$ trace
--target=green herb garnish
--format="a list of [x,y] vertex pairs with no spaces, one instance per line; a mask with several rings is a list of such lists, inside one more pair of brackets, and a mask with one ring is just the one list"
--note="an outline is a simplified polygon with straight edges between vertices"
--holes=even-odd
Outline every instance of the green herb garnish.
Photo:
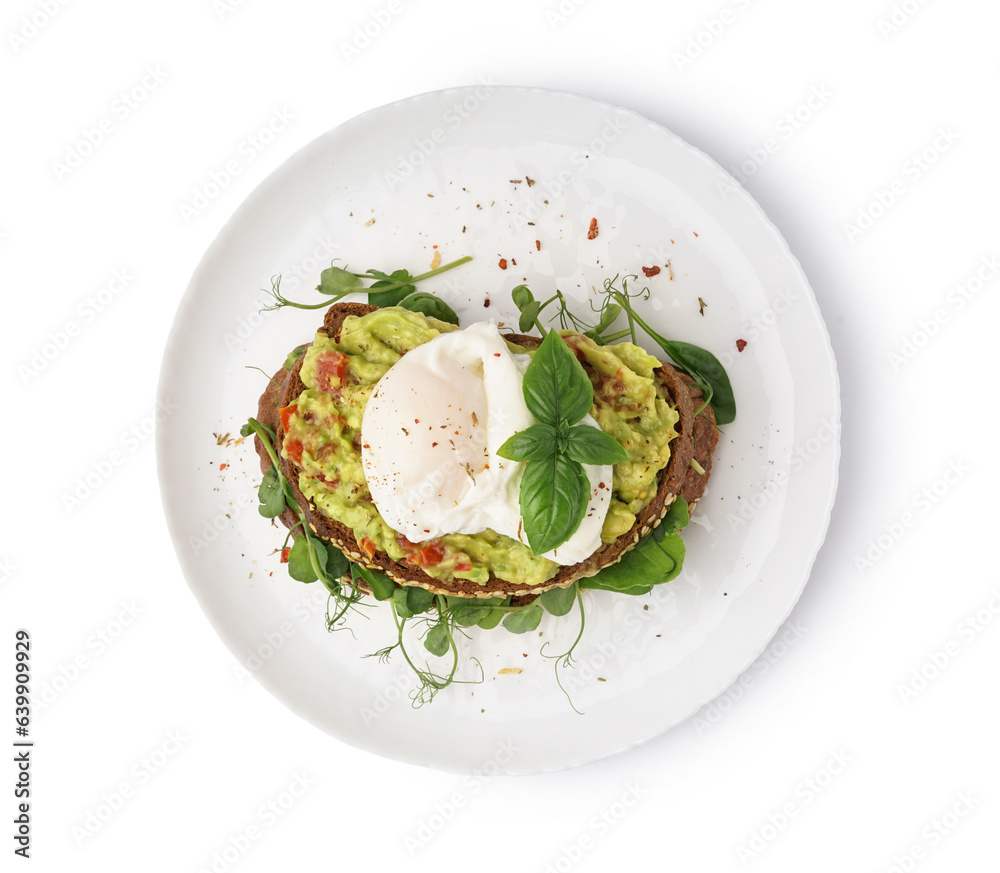
[[583,367],[560,335],[553,330],[548,332],[526,369],[522,389],[527,408],[539,422],[509,438],[497,451],[502,458],[525,463],[519,494],[519,503],[528,545],[536,555],[544,554],[564,543],[579,527],[587,508],[590,486],[583,464],[602,465],[628,461],[628,453],[614,438],[595,427],[578,423],[593,406],[593,387]]
[[[546,301],[538,302],[528,287],[521,284],[512,290],[512,299],[520,313],[519,328],[525,332],[535,324],[543,334],[545,330],[538,318],[550,304],[557,304],[556,316],[561,327],[577,330],[601,345],[629,336],[633,344],[637,342],[636,327],[641,328],[666,354],[677,368],[693,378],[701,391],[705,405],[711,404],[717,425],[732,423],[736,415],[735,397],[725,368],[711,352],[692,344],[668,339],[653,330],[635,311],[632,305],[634,299],[649,299],[650,292],[647,286],[636,292],[631,290],[630,284],[639,277],[631,273],[621,277],[616,275],[603,281],[603,297],[600,306],[590,305],[600,318],[596,325],[589,325],[571,312],[563,295],[558,291]],[[623,311],[628,321],[628,328],[609,335],[607,331]]]
[[[272,279],[272,288],[267,292],[273,297],[275,302],[265,307],[265,312],[286,307],[309,310],[326,308],[349,294],[367,292],[369,304],[382,307],[400,305],[409,297],[416,293],[416,283],[448,271],[471,260],[471,256],[466,256],[415,276],[404,269],[396,270],[389,274],[373,269],[358,274],[333,264],[321,272],[320,284],[315,288],[328,299],[313,304],[296,302],[284,297],[280,290],[280,275]],[[449,306],[432,294],[423,291],[418,306],[424,307],[417,310],[439,317],[437,312],[427,312],[431,306],[430,299],[437,301],[438,311],[452,316],[441,319],[457,323],[457,318]],[[363,284],[372,279],[370,286]]]

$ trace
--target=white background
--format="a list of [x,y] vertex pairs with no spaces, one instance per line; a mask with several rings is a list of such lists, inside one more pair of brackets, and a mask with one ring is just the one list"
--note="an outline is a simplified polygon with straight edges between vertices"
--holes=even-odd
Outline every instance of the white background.
[[[1000,795],[995,666],[1000,649],[1000,585],[994,557],[997,467],[992,351],[997,341],[997,289],[998,9],[986,0],[814,3],[777,0],[511,2],[487,8],[438,0],[338,4],[225,0],[156,4],[11,0],[0,14],[3,150],[0,172],[0,272],[3,282],[5,524],[0,543],[0,741],[12,743],[14,630],[30,629],[33,645],[32,859],[13,857],[14,765],[4,765],[0,794],[3,869],[249,871],[363,865],[365,869],[598,870],[604,869],[942,871],[992,868]],[[634,109],[674,131],[742,179],[801,260],[829,327],[841,377],[844,422],[841,484],[827,540],[784,632],[795,644],[771,650],[721,699],[655,742],[596,764],[535,778],[445,774],[384,760],[348,747],[301,720],[238,671],[180,575],[160,507],[151,430],[160,360],[175,308],[202,253],[242,199],[288,156],[323,132],[362,111],[409,95],[484,80],[575,91]],[[124,460],[83,505],[69,509],[59,497],[117,448]],[[242,154],[239,173],[194,218],[181,210],[227,161]],[[250,160],[241,146],[279,112],[288,121]],[[89,300],[117,288],[99,313]]]

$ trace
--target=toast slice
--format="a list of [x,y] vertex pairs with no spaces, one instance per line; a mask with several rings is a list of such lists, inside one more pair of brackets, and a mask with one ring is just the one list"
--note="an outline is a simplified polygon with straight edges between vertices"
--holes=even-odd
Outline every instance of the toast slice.
[[[332,543],[351,561],[384,574],[401,586],[418,586],[439,594],[477,598],[535,595],[549,589],[568,586],[578,579],[594,575],[602,568],[616,562],[631,548],[658,525],[678,495],[692,505],[703,495],[710,472],[718,435],[711,407],[703,404],[701,393],[692,379],[663,362],[655,372],[668,398],[679,414],[678,435],[671,443],[671,454],[668,465],[659,473],[655,497],[637,516],[632,528],[612,542],[604,544],[585,561],[562,567],[541,586],[492,577],[486,585],[462,579],[442,580],[431,577],[416,566],[395,561],[382,551],[370,556],[359,547],[353,531],[348,527],[319,513],[299,489],[299,466],[283,457],[280,466],[313,532]],[[284,436],[278,410],[292,403],[306,387],[299,376],[303,359],[301,355],[291,370],[280,369],[272,378],[259,401],[257,419],[276,433],[276,446],[280,447]],[[327,311],[321,332],[338,341],[345,317],[365,315],[378,307],[359,303],[336,303]],[[537,347],[542,341],[538,337],[510,334],[505,339],[526,348]],[[255,440],[263,473],[271,467],[270,458],[259,440]],[[289,529],[299,522],[296,514],[287,508],[280,518]],[[697,472],[691,461],[696,462],[705,472]]]

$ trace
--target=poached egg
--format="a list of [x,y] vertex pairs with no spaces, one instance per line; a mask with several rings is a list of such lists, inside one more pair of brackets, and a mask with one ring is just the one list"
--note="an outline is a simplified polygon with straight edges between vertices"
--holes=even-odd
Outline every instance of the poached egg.
[[[369,399],[362,420],[361,451],[364,474],[375,506],[388,525],[414,543],[453,533],[476,534],[488,528],[527,544],[519,508],[519,490],[524,464],[501,458],[496,452],[509,437],[535,423],[523,399],[522,383],[531,355],[511,353],[494,323],[480,322],[466,328],[442,334],[404,354],[378,381]],[[543,556],[564,565],[583,561],[601,546],[600,534],[610,501],[612,466],[584,466],[590,485],[589,503],[582,522],[569,540]],[[596,422],[588,415],[582,421],[596,427]]]

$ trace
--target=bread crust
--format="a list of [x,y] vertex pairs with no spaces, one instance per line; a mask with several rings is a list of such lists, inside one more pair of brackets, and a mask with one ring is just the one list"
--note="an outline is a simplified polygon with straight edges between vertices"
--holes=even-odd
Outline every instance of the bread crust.
[[[667,466],[659,473],[657,492],[651,503],[638,514],[632,528],[614,541],[603,545],[585,561],[562,567],[541,586],[533,586],[493,577],[484,586],[468,580],[439,580],[429,576],[418,567],[393,561],[384,551],[369,556],[359,548],[352,529],[319,513],[298,488],[299,466],[281,457],[281,471],[288,481],[313,533],[333,543],[353,562],[385,574],[399,585],[422,587],[434,593],[475,598],[534,596],[548,589],[568,586],[578,579],[594,575],[602,568],[617,562],[630,549],[658,525],[678,495],[692,505],[702,496],[711,470],[718,434],[711,406],[703,405],[701,392],[690,377],[663,362],[655,371],[668,397],[679,413],[678,435],[671,443],[671,456]],[[273,376],[258,403],[258,420],[275,431],[278,454],[284,437],[278,410],[294,401],[305,388],[299,375],[304,356],[300,356],[290,371],[282,368]],[[363,316],[378,307],[359,303],[336,303],[327,311],[321,332],[337,341],[344,319],[350,316]],[[504,334],[505,339],[528,349],[541,343],[541,338],[515,334]],[[263,473],[271,467],[271,460],[259,438],[254,438]],[[300,521],[295,512],[287,508],[278,518],[290,529]],[[699,475],[692,466],[693,459],[706,471]]]

